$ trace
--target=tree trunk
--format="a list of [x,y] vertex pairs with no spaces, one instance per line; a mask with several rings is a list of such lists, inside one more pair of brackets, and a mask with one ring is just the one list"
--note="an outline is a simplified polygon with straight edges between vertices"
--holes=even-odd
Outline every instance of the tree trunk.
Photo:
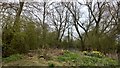
[[14,32],[19,31],[20,31],[20,22],[19,21],[20,17],[24,4],[24,2],[20,2],[20,9],[19,7],[17,14],[16,12],[16,16],[13,27],[14,31]]

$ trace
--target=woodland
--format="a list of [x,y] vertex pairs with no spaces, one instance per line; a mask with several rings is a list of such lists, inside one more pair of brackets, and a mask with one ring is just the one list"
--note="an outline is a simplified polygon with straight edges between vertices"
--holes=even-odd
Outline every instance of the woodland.
[[120,2],[116,0],[111,2],[85,2],[83,3],[78,1],[74,2],[24,2],[12,3],[0,2],[0,26],[1,24],[0,31],[0,42],[2,50],[2,56],[0,59],[2,59],[2,65],[5,66],[37,66],[48,66],[52,67],[57,66],[107,66],[116,65],[116,66],[120,64]]

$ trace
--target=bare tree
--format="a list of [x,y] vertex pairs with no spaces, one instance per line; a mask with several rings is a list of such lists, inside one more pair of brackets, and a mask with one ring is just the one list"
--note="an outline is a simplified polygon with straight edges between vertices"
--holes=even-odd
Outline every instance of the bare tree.
[[[88,31],[84,28],[86,27],[83,27],[81,22],[80,21],[80,11],[78,7],[77,9],[77,3],[75,2],[76,3],[71,2],[73,3],[62,3],[69,11],[72,15],[73,22],[74,24],[72,25],[74,25],[77,32],[81,41],[81,48],[82,46],[81,50],[85,50],[85,47],[84,40],[81,33],[80,34],[79,26],[81,28],[86,32]],[[79,7],[80,7],[80,6],[79,5]]]
[[[68,17],[68,11],[65,8],[65,7],[60,4],[58,5],[58,4],[53,5],[54,7],[51,9],[52,12],[51,12],[50,19],[51,19],[51,21],[54,27],[54,26],[57,33],[57,37],[56,38],[58,41],[61,41],[63,36],[64,36],[64,34],[67,28],[68,28],[68,19],[70,18]],[[56,6],[55,6],[56,5]]]

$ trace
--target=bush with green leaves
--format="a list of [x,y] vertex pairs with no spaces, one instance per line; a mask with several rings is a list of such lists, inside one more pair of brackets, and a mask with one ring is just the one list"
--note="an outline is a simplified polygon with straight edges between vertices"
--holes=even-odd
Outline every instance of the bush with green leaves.
[[102,53],[98,51],[93,51],[87,52],[89,51],[83,51],[83,54],[89,56],[101,58],[105,57],[106,56]]
[[4,58],[3,57],[3,62],[6,62],[4,63],[8,62],[15,61],[19,60],[23,58],[23,56],[19,54],[15,54],[8,57]]

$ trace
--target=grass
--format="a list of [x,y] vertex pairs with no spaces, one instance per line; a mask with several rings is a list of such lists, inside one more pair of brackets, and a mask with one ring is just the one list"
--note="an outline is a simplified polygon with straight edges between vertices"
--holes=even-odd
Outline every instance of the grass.
[[23,56],[19,54],[15,54],[13,55],[12,55],[6,58],[3,58],[2,61],[6,63],[13,61],[16,61],[22,59]]
[[[101,57],[97,55],[96,57],[96,54],[91,56],[92,55],[87,56],[89,55],[80,55],[80,54],[68,51],[64,53],[64,55],[58,57],[58,59],[60,62],[64,62],[62,61],[67,62],[71,62],[72,64],[73,66],[73,64],[77,66],[107,66],[114,65],[118,65],[118,64],[117,60],[113,60],[112,58],[104,57],[106,56],[102,57]],[[100,55],[101,55],[101,54],[100,53]]]
[[[32,57],[30,57],[26,55],[23,55],[25,56],[19,54],[11,55],[10,57],[4,58],[3,59],[3,63],[4,61],[3,65],[6,66],[12,65],[13,67],[13,65],[17,66],[15,65],[22,66],[20,65],[25,66],[47,66],[51,67],[58,66],[105,66],[118,65],[118,64],[117,60],[114,60],[111,58],[104,56],[103,55],[101,52],[100,54],[97,52],[96,51],[97,55],[96,54],[92,54],[92,51],[88,56],[88,52],[87,54],[84,54],[84,52],[78,52],[80,51],[74,52],[72,52],[67,50],[53,49],[55,50],[50,49],[48,50],[47,48],[46,52],[44,49],[44,54],[43,53],[39,53],[39,52],[35,54],[34,53]],[[47,57],[51,58],[49,59],[45,58]],[[45,53],[47,55],[44,55]],[[42,55],[42,57],[39,56]],[[103,57],[100,56],[102,55]],[[42,52],[41,50],[40,52]]]

